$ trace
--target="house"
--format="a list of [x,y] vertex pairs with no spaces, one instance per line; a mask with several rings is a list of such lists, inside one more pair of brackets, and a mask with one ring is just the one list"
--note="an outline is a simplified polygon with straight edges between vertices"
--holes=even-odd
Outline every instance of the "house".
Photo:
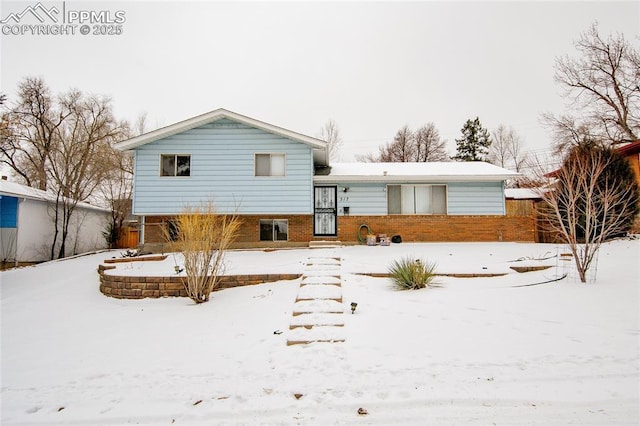
[[401,236],[404,241],[533,241],[535,233],[533,218],[506,215],[503,183],[518,174],[487,163],[369,163],[329,164],[326,142],[223,109],[218,109],[119,143],[117,149],[130,152],[135,156],[133,211],[141,220],[140,242],[148,249],[159,249],[163,241],[163,230],[172,227],[173,217],[189,206],[194,206],[203,201],[212,201],[218,212],[240,214],[243,223],[235,246],[267,246],[306,245],[315,240],[336,240],[346,243],[357,242],[364,232]]
[[618,147],[617,150],[622,156],[626,158],[634,172],[638,184],[640,187],[640,140]]
[[[637,184],[640,188],[640,140],[618,147],[617,150],[622,156],[626,158],[632,169],[635,175]],[[631,232],[636,233],[640,233],[640,214],[635,219]]]
[[[55,195],[30,187],[8,181],[3,178],[0,182],[0,262],[5,263],[29,263],[49,260],[54,230],[53,224],[55,208]],[[103,235],[110,217],[110,210],[82,202],[77,204],[76,210],[71,217],[70,233],[67,239],[68,254],[76,254],[106,248],[107,244]]]
[[[638,185],[640,188],[640,140],[625,144],[616,148],[616,151],[626,159],[634,173]],[[640,233],[640,215],[638,215],[635,220],[630,230],[633,233]],[[557,169],[546,174],[545,176],[553,178],[559,176],[560,169]]]

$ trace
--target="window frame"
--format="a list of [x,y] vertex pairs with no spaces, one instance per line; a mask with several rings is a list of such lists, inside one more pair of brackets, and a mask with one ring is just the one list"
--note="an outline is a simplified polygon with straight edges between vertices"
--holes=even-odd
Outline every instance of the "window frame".
[[[191,160],[192,154],[160,154],[159,174],[161,178],[187,178],[191,177],[191,167],[192,165]],[[178,157],[187,157],[189,160],[189,175],[178,175]],[[163,174],[163,158],[172,156],[174,157],[174,174],[168,175]]]
[[[289,242],[289,219],[283,219],[275,218],[273,219],[259,219],[258,234],[258,241],[263,242]],[[275,222],[286,222],[286,239],[276,239],[277,237],[276,231]],[[261,229],[263,222],[271,222],[271,239],[262,239],[262,231]]]
[[[386,188],[387,200],[387,214],[390,215],[448,215],[448,188],[447,184],[424,184],[419,183],[415,184],[387,184]],[[413,187],[414,199],[415,201],[415,187],[430,187],[431,189],[430,203],[431,207],[431,212],[422,213],[424,212],[416,213],[416,207],[414,201],[413,212],[411,213],[402,212],[403,204],[402,206],[403,199],[402,195],[403,191],[403,187]],[[444,187],[444,213],[433,213],[434,207],[433,187]],[[400,188],[400,213],[390,213],[389,197],[390,189],[392,186]]]
[[[254,177],[261,178],[279,178],[287,176],[287,154],[282,152],[255,152],[254,155],[254,164],[253,169],[254,173]],[[258,168],[257,170],[258,162],[258,155],[265,156],[269,155],[269,174],[258,174]],[[272,173],[273,165],[272,160],[272,156],[279,156],[283,157],[283,169],[282,174],[274,175]]]

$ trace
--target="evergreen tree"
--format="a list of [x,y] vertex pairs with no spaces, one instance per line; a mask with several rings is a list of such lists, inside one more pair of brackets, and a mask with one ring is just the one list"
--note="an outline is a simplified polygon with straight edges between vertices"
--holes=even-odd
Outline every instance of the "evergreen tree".
[[456,139],[457,149],[457,154],[451,158],[457,161],[486,161],[490,146],[492,141],[488,130],[483,128],[478,117],[473,120],[468,119],[461,130],[462,134],[462,138]]

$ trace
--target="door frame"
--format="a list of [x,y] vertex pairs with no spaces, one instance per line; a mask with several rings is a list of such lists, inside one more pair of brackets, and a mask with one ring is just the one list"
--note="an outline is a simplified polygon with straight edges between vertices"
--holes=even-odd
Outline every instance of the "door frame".
[[[326,237],[337,237],[338,225],[338,208],[337,185],[314,185],[313,190],[313,236]],[[327,234],[325,233],[321,234],[317,232],[316,225],[316,217],[317,213],[316,202],[316,188],[329,188],[333,189],[333,193],[334,205],[333,212],[328,211],[323,213],[333,213],[334,221],[334,233]],[[326,210],[332,210],[327,208]]]

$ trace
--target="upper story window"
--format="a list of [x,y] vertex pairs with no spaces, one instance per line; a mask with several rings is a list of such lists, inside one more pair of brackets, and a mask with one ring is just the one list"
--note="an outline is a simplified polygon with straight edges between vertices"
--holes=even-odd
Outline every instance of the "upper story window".
[[388,214],[446,214],[446,185],[387,185]]
[[161,176],[190,176],[190,155],[166,154],[168,155],[163,154],[161,157]]
[[255,154],[255,176],[285,176],[286,163],[285,154],[279,154],[271,153],[269,154]]

